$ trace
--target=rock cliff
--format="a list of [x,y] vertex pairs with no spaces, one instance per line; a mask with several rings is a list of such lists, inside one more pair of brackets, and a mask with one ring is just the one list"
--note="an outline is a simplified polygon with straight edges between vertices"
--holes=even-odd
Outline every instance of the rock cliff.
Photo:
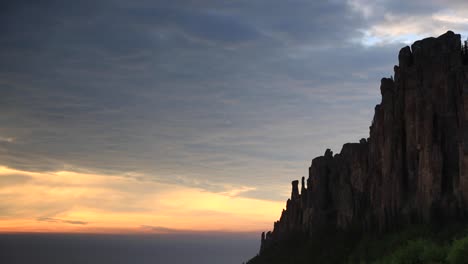
[[394,67],[394,78],[382,78],[380,88],[383,100],[376,106],[369,137],[357,143],[348,143],[343,146],[341,152],[335,155],[328,149],[325,154],[312,160],[307,181],[303,177],[299,193],[299,181],[292,181],[292,192],[278,222],[274,222],[274,231],[262,234],[261,254],[273,244],[280,243],[296,233],[312,236],[317,230],[325,228],[384,231],[406,224],[418,223],[447,222],[468,218],[468,70],[459,35],[450,31],[437,38],[426,38],[401,49],[398,56],[399,65]]

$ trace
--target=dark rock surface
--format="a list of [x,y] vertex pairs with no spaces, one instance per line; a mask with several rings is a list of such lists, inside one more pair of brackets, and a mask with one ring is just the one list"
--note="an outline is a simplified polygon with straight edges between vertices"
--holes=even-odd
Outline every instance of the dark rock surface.
[[312,236],[318,230],[325,228],[384,231],[406,224],[419,223],[444,223],[468,218],[468,66],[463,63],[460,35],[450,31],[437,38],[428,38],[415,42],[412,46],[401,49],[399,56],[399,65],[394,67],[394,78],[382,78],[380,88],[383,101],[376,106],[369,137],[358,142],[343,145],[341,152],[335,155],[328,149],[323,156],[312,159],[306,186],[302,178],[301,193],[298,187],[299,181],[292,181],[292,192],[279,221],[275,222],[273,231],[262,235],[261,254],[273,244],[285,241],[291,236],[298,233]]

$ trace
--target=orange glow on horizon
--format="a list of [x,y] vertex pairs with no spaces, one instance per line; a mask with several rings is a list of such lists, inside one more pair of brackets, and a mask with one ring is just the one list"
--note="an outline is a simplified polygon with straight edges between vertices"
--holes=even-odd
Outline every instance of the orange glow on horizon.
[[0,233],[17,232],[94,233],[165,233],[186,231],[193,232],[205,231],[240,232],[256,232],[271,229],[273,221],[277,219],[285,203],[242,197],[237,194],[253,189],[252,187],[238,187],[222,193],[208,192],[200,189],[162,183],[154,181],[137,179],[128,176],[110,175],[64,171],[43,173],[22,171],[0,166],[0,179],[3,184],[0,188],[1,205],[6,209],[0,217]]

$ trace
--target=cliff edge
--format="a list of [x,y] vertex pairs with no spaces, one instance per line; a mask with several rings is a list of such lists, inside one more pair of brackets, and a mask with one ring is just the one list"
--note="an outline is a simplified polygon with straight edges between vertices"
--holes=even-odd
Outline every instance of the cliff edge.
[[468,67],[460,36],[450,31],[436,38],[426,38],[401,49],[398,56],[399,65],[394,67],[394,78],[382,78],[380,88],[383,100],[376,106],[369,137],[358,142],[343,145],[341,152],[335,155],[328,149],[325,154],[312,160],[307,180],[303,177],[299,189],[299,181],[293,181],[291,197],[287,202],[279,220],[275,222],[273,232],[262,233],[260,255],[271,247],[299,234],[308,237],[325,228],[340,230],[355,230],[379,232],[410,224],[429,223],[448,223],[454,221],[465,221],[468,217]]

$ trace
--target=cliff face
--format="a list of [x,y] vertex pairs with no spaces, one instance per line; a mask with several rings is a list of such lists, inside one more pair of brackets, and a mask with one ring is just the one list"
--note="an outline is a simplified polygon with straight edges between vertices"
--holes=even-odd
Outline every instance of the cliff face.
[[463,63],[460,35],[450,31],[437,38],[429,38],[415,42],[412,46],[401,49],[399,56],[399,65],[394,67],[394,78],[383,78],[380,87],[383,101],[375,107],[375,112],[368,139],[363,139],[358,143],[349,143],[344,145],[340,153],[335,155],[328,149],[323,156],[312,159],[307,182],[303,177],[300,193],[297,181],[293,181],[292,194],[279,221],[275,222],[273,231],[262,235],[262,244],[260,253],[274,243],[280,242],[297,233],[311,235],[316,231],[325,227],[347,230],[387,230],[404,224],[415,223],[446,222],[468,218],[468,66]]

